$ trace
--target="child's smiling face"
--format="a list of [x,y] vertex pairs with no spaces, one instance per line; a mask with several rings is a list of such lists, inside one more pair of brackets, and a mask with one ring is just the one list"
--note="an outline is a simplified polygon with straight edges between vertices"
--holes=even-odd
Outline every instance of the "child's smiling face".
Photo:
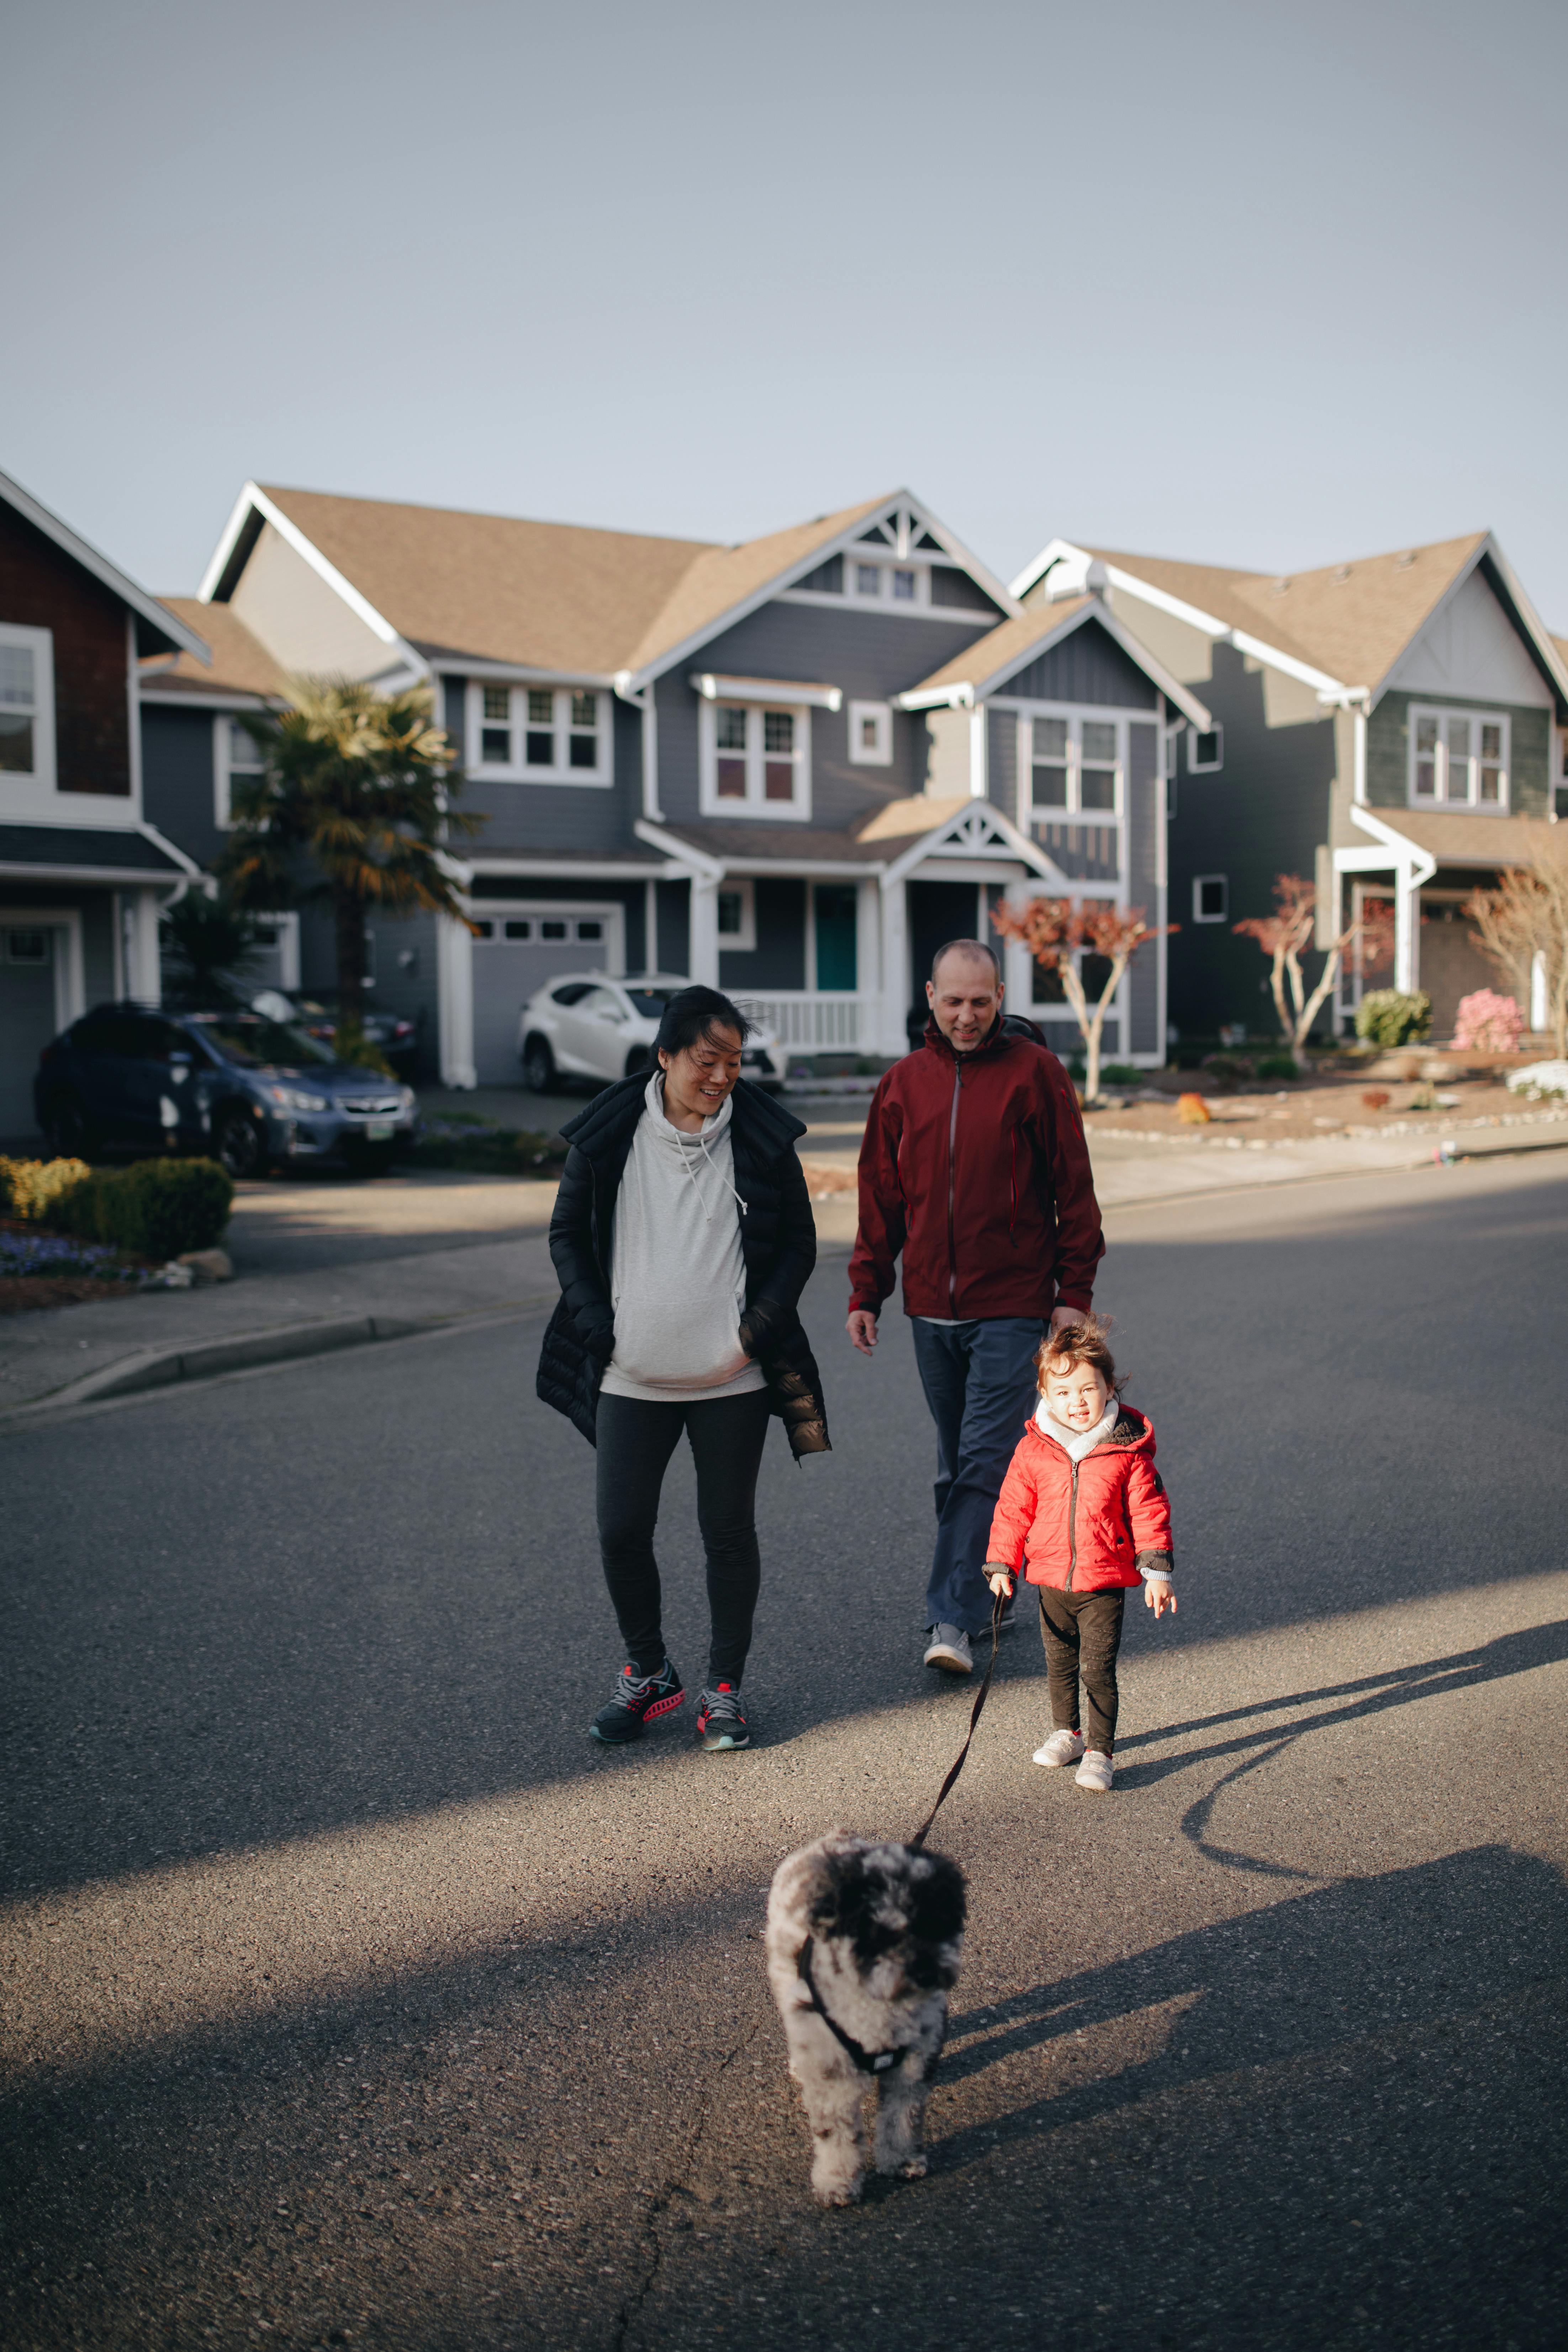
[[1085,1362],[1065,1364],[1047,1359],[1043,1391],[1048,1410],[1060,1423],[1078,1432],[1086,1432],[1097,1426],[1105,1412],[1110,1397],[1110,1388],[1099,1368]]

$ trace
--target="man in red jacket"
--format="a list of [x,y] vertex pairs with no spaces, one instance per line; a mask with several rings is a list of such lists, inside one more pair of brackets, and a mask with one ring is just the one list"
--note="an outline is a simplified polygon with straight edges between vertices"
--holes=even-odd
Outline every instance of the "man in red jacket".
[[864,1355],[876,1349],[878,1318],[902,1253],[904,1309],[912,1319],[917,1365],[938,1435],[937,1537],[925,1607],[925,1664],[959,1675],[973,1671],[971,1637],[989,1623],[992,1609],[983,1571],[991,1521],[1006,1467],[1037,1396],[1034,1359],[1048,1325],[1077,1319],[1090,1309],[1095,1271],[1104,1247],[1087,1146],[1074,1089],[1060,1064],[1026,1024],[1005,1019],[999,962],[982,941],[953,940],[938,952],[926,990],[931,1016],[921,1045],[886,1072],[873,1097],[859,1159],[859,1226],[850,1265],[849,1339]]

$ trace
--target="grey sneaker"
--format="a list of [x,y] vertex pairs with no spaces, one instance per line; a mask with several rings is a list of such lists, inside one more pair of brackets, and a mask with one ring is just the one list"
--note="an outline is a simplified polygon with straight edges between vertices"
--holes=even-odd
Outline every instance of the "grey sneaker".
[[745,1748],[750,1743],[750,1728],[742,1705],[740,1690],[726,1680],[701,1690],[696,1729],[705,1750],[715,1751]]
[[939,1623],[928,1630],[928,1642],[922,1663],[952,1675],[967,1675],[973,1672],[973,1662],[970,1636],[966,1632],[952,1624]]

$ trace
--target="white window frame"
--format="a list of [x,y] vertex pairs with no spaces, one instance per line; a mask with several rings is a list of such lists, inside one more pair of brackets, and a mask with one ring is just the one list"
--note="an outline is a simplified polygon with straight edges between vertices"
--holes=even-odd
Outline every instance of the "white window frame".
[[[848,704],[848,757],[851,763],[874,766],[890,766],[893,757],[893,721],[891,706],[889,702],[870,700],[850,700]],[[865,747],[860,739],[866,721],[873,721],[876,731],[871,748]]]
[[[1218,773],[1224,768],[1224,730],[1223,724],[1216,720],[1208,730],[1201,730],[1190,723],[1186,731],[1187,768],[1189,774]],[[1215,757],[1201,761],[1196,755],[1196,747],[1201,735],[1213,737],[1215,740]]]
[[[1032,703],[1020,709],[1017,751],[1018,767],[1018,820],[1021,829],[1029,834],[1034,821],[1121,828],[1124,823],[1128,759],[1128,716],[1110,709],[1055,703]],[[1036,720],[1068,723],[1068,804],[1037,811],[1033,803],[1034,731]],[[1083,724],[1113,725],[1116,734],[1114,803],[1110,810],[1080,808]],[[1106,763],[1096,760],[1089,764],[1098,768]]]
[[[716,901],[729,894],[739,897],[741,919],[739,929],[732,932],[717,929],[717,944],[721,952],[754,952],[757,945],[754,883],[752,877],[728,876],[716,885]],[[716,903],[715,920],[717,925],[718,915]]]
[[[910,612],[930,608],[930,564],[899,557],[892,547],[863,546],[856,543],[844,549],[844,600],[851,604],[873,605],[884,610]],[[911,592],[900,595],[895,592],[894,573],[909,580]],[[860,575],[862,570],[876,570],[876,585],[862,586]]]
[[[584,920],[599,922],[605,960],[602,978],[617,982],[625,972],[625,908],[619,901],[495,899],[487,897],[466,901],[467,914],[475,924],[489,926],[489,931],[472,939],[476,956],[489,946],[555,946],[563,948],[593,944],[580,940],[578,926]],[[507,940],[506,923],[528,920],[533,925],[533,937],[527,940]],[[559,941],[542,939],[539,927],[543,921],[564,921],[568,937]],[[563,972],[555,977],[563,980],[571,975]]]
[[252,759],[241,764],[231,757],[232,737],[230,730],[238,724],[241,714],[237,710],[224,710],[214,714],[213,763],[215,823],[221,831],[232,828],[231,776],[236,773],[257,773],[266,765],[260,746],[251,741]]
[[[1195,925],[1223,924],[1228,921],[1228,876],[1221,874],[1194,875],[1192,888],[1192,919]],[[1219,884],[1224,902],[1219,913],[1202,912],[1202,892],[1205,885]]]
[[[703,698],[700,704],[700,808],[704,816],[769,822],[810,822],[812,798],[810,706],[776,693],[763,701],[731,697],[721,701]],[[747,712],[745,759],[747,789],[745,799],[720,798],[717,788],[719,713],[739,709]],[[768,711],[787,712],[794,720],[793,748],[789,756],[795,769],[795,791],[792,802],[769,801],[764,796],[764,765],[769,759],[776,762],[781,754],[764,752],[764,720]],[[736,754],[726,749],[726,758]]]
[[29,814],[35,810],[39,793],[56,792],[58,781],[51,630],[0,622],[0,645],[31,652],[34,669],[34,700],[26,712],[20,704],[4,706],[13,716],[29,716],[33,722],[33,768],[27,772],[0,771],[0,814]]
[[[614,719],[610,695],[603,689],[579,683],[536,680],[520,684],[503,680],[469,678],[466,695],[466,768],[471,776],[500,781],[604,789],[614,783]],[[597,762],[592,770],[570,764],[573,700],[592,695],[595,703]],[[552,696],[551,730],[556,756],[549,765],[529,763],[525,755],[530,725],[529,695],[546,693]],[[483,740],[486,729],[497,729],[504,723],[510,738],[510,757],[502,761],[484,757]],[[486,694],[507,696],[508,716],[505,721],[485,716]],[[544,732],[542,723],[535,721],[531,732]]]
[[[1407,804],[1415,809],[1468,809],[1485,814],[1509,814],[1510,807],[1511,763],[1510,721],[1507,712],[1413,701],[1407,708]],[[1449,796],[1447,721],[1468,721],[1472,730],[1472,750],[1468,761],[1470,789],[1467,797],[1456,799]],[[1479,729],[1496,725],[1500,730],[1500,797],[1495,802],[1479,798],[1480,770]],[[1416,795],[1418,722],[1426,719],[1436,723],[1435,781],[1442,789],[1433,795]]]

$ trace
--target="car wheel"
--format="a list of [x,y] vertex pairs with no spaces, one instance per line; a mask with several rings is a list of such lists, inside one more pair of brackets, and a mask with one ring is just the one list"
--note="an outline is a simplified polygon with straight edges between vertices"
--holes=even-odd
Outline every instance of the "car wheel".
[[262,1172],[266,1160],[264,1135],[257,1120],[247,1111],[235,1107],[221,1118],[215,1139],[216,1156],[229,1175],[237,1180],[250,1178]]
[[542,1037],[535,1035],[528,1039],[521,1056],[524,1082],[531,1090],[541,1093],[549,1091],[556,1079],[552,1055],[548,1043]]
[[47,1146],[52,1157],[87,1160],[91,1157],[95,1139],[83,1106],[75,1097],[64,1097],[52,1101],[46,1111],[43,1124]]
[[650,1049],[646,1046],[635,1046],[626,1054],[624,1075],[628,1077],[643,1074],[652,1069],[654,1057]]

